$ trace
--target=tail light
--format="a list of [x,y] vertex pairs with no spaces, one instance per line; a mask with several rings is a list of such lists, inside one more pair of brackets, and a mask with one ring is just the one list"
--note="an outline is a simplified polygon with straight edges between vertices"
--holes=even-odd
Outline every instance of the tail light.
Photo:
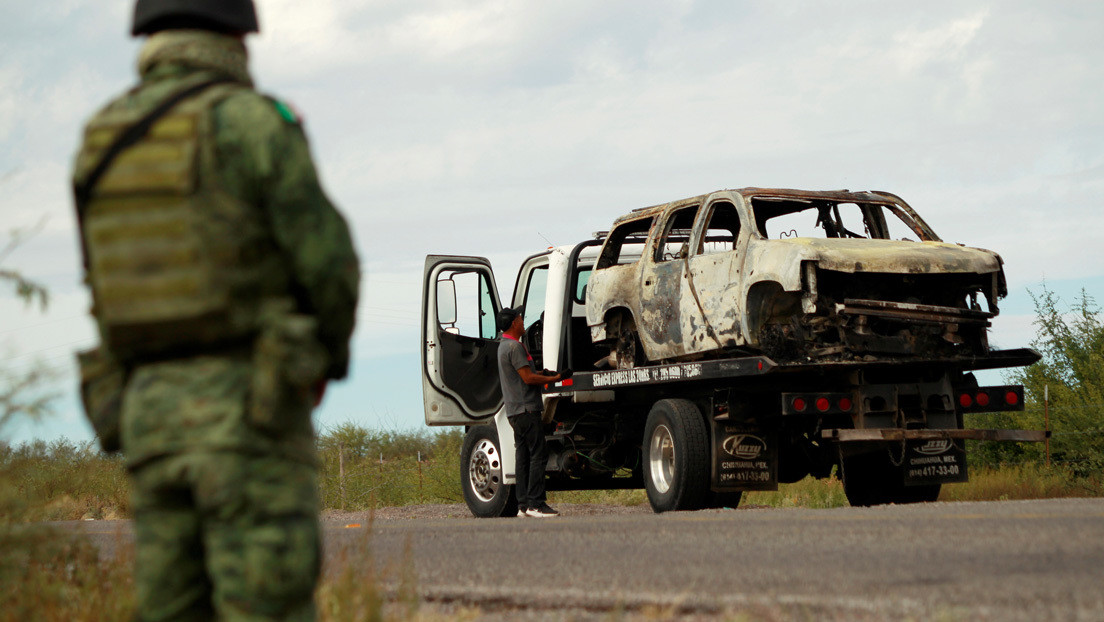
[[993,386],[972,388],[968,391],[961,391],[958,396],[959,412],[970,413],[1013,411],[1020,411],[1024,409],[1023,400],[1023,387],[1019,385],[1008,385],[1004,386]]
[[853,397],[847,393],[783,393],[782,398],[782,412],[787,415],[806,414],[833,414],[850,413],[854,407]]

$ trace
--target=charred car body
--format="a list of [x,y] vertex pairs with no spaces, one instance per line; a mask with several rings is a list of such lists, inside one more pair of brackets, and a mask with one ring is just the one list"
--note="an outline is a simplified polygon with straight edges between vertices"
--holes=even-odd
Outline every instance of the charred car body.
[[997,253],[943,242],[903,199],[887,192],[814,191],[747,188],[726,190],[635,211],[615,221],[600,252],[587,288],[586,313],[593,340],[611,348],[606,364],[624,368],[652,362],[689,360],[763,352],[777,360],[874,360],[883,358],[976,356],[988,351],[987,330],[1006,289],[1001,260]]

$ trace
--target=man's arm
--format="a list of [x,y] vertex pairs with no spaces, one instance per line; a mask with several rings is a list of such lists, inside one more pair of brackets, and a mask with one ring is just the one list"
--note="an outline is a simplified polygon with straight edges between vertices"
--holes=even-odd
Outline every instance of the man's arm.
[[563,378],[562,374],[550,375],[540,374],[535,372],[527,365],[516,370],[525,384],[530,385],[544,385],[559,381]]
[[275,241],[284,256],[294,284],[294,293],[303,311],[317,316],[319,337],[332,359],[327,378],[340,379],[346,375],[349,357],[349,342],[355,323],[360,277],[359,264],[346,221],[329,200],[320,186],[306,139],[299,122],[282,114],[271,100],[250,91],[229,98],[219,106],[216,117],[220,167],[227,171],[228,185],[233,185],[232,192],[265,211],[273,231]]

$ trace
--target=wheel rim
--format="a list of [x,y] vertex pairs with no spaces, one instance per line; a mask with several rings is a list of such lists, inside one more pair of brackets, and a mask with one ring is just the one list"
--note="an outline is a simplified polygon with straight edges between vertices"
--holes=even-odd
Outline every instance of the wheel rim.
[[469,480],[471,489],[475,496],[485,503],[492,500],[502,486],[502,479],[501,460],[496,446],[489,440],[484,439],[479,442],[472,452],[469,464]]
[[654,430],[650,440],[648,456],[651,480],[658,493],[666,493],[670,490],[674,476],[675,462],[674,442],[670,430],[664,425],[659,425]]

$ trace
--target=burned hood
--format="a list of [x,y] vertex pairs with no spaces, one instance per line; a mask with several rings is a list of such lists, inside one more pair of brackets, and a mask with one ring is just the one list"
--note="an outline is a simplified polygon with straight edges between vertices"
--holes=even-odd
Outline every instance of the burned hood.
[[862,272],[917,274],[962,273],[992,273],[1000,270],[1000,260],[997,254],[991,251],[941,242],[917,242],[875,239],[840,239],[795,238],[768,241],[769,246],[783,253],[799,255],[804,260],[815,260],[821,269],[852,273]]

